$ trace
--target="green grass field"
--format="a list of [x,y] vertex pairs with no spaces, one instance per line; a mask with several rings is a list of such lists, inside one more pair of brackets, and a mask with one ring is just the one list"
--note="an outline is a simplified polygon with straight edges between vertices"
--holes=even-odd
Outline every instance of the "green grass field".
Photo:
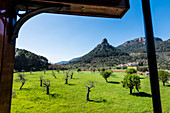
[[[17,74],[14,74],[13,90],[15,90],[16,96],[12,98],[12,102],[11,111],[13,113],[67,113],[82,113],[80,112],[89,113],[148,113],[153,112],[150,85],[149,78],[142,76],[140,93],[136,93],[138,92],[133,90],[134,95],[129,95],[129,90],[122,87],[120,82],[123,78],[124,74],[122,73],[112,73],[116,76],[112,76],[107,80],[111,83],[106,83],[102,76],[97,72],[93,74],[90,72],[79,72],[81,73],[74,72],[73,79],[68,80],[69,85],[65,84],[65,80],[63,79],[65,74],[61,71],[59,74],[55,71],[57,79],[52,76],[52,71],[47,71],[46,74],[42,72],[25,73],[25,77],[27,80],[24,85],[22,90],[19,90],[20,86],[21,86],[21,82],[17,82],[16,79],[19,79]],[[162,108],[164,113],[170,112],[170,84],[165,84],[168,86],[163,86],[160,81],[160,87],[162,104]],[[50,95],[46,94],[46,87],[40,87],[40,78],[41,74],[45,78],[49,78],[51,82],[50,91]],[[84,84],[89,80],[91,80],[96,82],[95,88],[92,88],[90,94],[90,101],[86,101],[86,97],[87,89]]]

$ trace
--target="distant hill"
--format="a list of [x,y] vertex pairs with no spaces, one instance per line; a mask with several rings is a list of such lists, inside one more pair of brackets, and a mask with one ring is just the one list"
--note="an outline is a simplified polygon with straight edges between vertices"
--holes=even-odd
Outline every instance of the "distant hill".
[[74,61],[80,58],[79,56],[78,58],[74,58],[68,61],[62,61],[55,63],[58,64],[66,64],[70,62]]
[[121,50],[114,47],[109,44],[106,38],[104,39],[103,39],[102,43],[97,45],[95,48],[88,53],[77,60],[75,61],[73,61],[69,63],[70,65],[83,66],[95,66],[93,67],[98,66],[113,66],[122,62],[127,62],[126,58],[127,59],[131,59],[129,54],[125,52],[124,52]]
[[27,71],[31,71],[29,70],[36,71],[41,70],[45,68],[47,69],[49,64],[48,61],[48,59],[42,56],[38,55],[35,54],[29,51],[22,49],[18,49],[18,47],[15,51],[15,60],[14,69],[20,71],[24,70]]
[[70,62],[68,61],[61,61],[59,62],[55,63],[57,64],[66,64]]

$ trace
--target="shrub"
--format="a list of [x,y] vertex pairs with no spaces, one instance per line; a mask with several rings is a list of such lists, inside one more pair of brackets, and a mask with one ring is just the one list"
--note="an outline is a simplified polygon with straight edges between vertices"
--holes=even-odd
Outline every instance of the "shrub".
[[77,68],[77,69],[78,74],[81,70],[80,68]]
[[121,69],[121,67],[116,67],[116,69]]
[[136,70],[132,68],[128,69],[126,69],[125,72],[126,74],[130,74],[137,73],[137,70]]
[[102,72],[105,71],[105,68],[102,68],[101,70]]
[[107,77],[108,79],[111,75],[113,73],[109,70],[105,70],[107,71],[102,71],[101,74],[106,81],[107,82],[108,82]]

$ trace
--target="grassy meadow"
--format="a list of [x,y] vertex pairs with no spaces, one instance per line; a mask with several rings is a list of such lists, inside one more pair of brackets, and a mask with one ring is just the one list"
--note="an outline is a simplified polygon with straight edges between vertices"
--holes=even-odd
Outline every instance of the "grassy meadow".
[[[13,89],[15,93],[12,98],[11,113],[83,113],[141,113],[153,113],[152,102],[150,87],[150,83],[148,78],[144,76],[141,76],[141,88],[138,93],[137,91],[133,90],[133,95],[130,95],[129,89],[122,88],[121,81],[122,79],[123,81],[124,73],[113,73],[114,76],[108,78],[109,83],[106,83],[102,76],[101,76],[99,72],[92,73],[87,71],[81,71],[80,73],[74,72],[73,79],[69,79],[68,82],[69,84],[65,84],[64,75],[66,74],[62,72],[58,73],[54,71],[57,78],[55,79],[52,75],[52,71],[46,71],[46,75],[42,70],[38,72],[33,72],[31,75],[29,72],[25,72],[25,77],[27,80],[24,85],[22,90],[19,90],[21,83],[16,80],[19,79],[18,74],[14,73]],[[160,81],[160,87],[162,103],[162,108],[164,113],[170,112],[170,84],[166,84],[164,87]],[[46,87],[40,87],[40,76],[43,76],[44,79],[50,79],[50,93],[48,96],[46,93]],[[95,81],[95,87],[91,89],[90,96],[90,101],[86,101],[86,97],[87,89],[85,86],[88,80]]]

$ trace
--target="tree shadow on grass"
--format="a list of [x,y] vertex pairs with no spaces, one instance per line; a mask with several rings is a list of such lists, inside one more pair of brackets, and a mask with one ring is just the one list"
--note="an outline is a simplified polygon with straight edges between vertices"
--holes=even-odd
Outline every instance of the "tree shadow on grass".
[[105,99],[101,100],[89,100],[89,102],[94,102],[98,103],[107,102],[107,100]]
[[144,92],[141,92],[137,93],[132,93],[131,95],[135,96],[146,97],[152,97],[152,95]]
[[141,77],[138,79],[146,79],[142,77]]
[[80,79],[78,78],[71,78],[74,79]]
[[170,87],[170,85],[166,85],[166,87]]
[[21,91],[24,90],[31,90],[31,88],[24,88],[20,89]]
[[118,78],[115,74],[112,74],[111,77]]
[[49,94],[50,97],[55,98],[60,96],[60,94],[53,93],[55,94]]
[[120,84],[120,82],[109,81],[108,83],[116,84]]
[[73,86],[76,84],[69,84],[67,85]]

